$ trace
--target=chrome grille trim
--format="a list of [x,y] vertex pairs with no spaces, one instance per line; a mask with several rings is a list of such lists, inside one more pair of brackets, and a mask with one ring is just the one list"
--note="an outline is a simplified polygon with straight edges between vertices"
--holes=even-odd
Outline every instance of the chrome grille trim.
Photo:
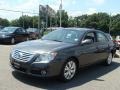
[[27,62],[31,60],[34,56],[35,55],[24,51],[18,50],[14,50],[12,53],[12,58],[16,60],[16,61]]

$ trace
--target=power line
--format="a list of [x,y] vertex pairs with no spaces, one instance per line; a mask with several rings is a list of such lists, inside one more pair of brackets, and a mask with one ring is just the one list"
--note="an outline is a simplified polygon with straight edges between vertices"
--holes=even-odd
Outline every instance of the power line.
[[35,14],[40,14],[38,13],[27,12],[21,11],[12,10],[4,9],[0,9],[0,10],[5,11],[15,12],[24,13]]

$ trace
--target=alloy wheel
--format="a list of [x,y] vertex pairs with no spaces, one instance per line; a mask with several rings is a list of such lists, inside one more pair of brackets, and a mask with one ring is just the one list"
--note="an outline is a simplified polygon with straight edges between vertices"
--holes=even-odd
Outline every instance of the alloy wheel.
[[15,43],[15,39],[13,37],[11,40],[11,44],[14,44]]
[[70,61],[66,63],[64,70],[64,78],[68,80],[72,79],[75,75],[76,71],[76,63],[74,61]]
[[112,53],[110,53],[107,60],[107,64],[110,65],[112,63],[112,59],[113,59]]

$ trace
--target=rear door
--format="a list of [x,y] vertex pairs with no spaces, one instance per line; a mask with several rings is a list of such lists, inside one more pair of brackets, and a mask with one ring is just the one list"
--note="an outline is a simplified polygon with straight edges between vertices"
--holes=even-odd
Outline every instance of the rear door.
[[15,32],[15,38],[18,43],[19,40],[20,42],[22,37],[21,33],[21,31],[22,33],[21,28],[17,28]]
[[107,37],[106,37],[104,33],[100,32],[96,32],[97,38],[97,44],[98,52],[97,50],[98,55],[98,59],[101,60],[103,60],[107,58],[109,50],[109,41]]
[[19,41],[25,41],[28,36],[27,32],[22,28],[18,28],[15,32],[16,40]]
[[29,38],[29,35],[25,29],[21,28],[21,32],[22,38],[21,37],[22,41],[28,40],[26,39]]

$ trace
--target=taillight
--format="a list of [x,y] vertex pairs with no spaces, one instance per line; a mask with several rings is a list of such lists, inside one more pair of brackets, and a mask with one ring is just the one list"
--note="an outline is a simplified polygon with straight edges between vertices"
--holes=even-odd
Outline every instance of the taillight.
[[120,43],[120,39],[118,42]]
[[116,40],[117,43],[120,43],[120,40]]
[[114,44],[116,41],[117,40],[113,40]]

